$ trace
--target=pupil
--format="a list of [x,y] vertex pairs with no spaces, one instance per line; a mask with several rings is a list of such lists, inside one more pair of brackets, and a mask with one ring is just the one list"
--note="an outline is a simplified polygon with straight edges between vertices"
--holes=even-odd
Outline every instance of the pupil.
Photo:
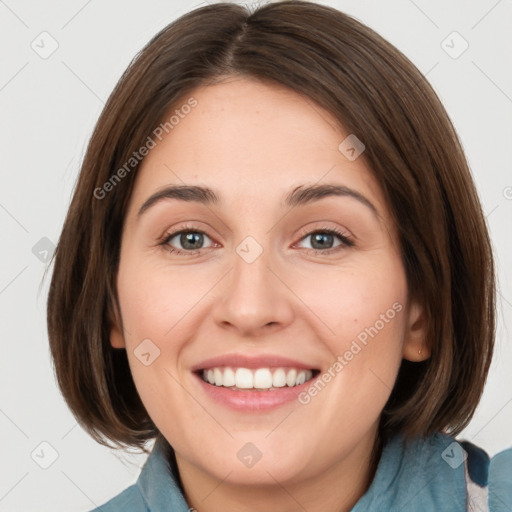
[[[314,235],[313,236],[313,240],[312,244],[313,248],[324,248],[327,246],[325,245],[330,245],[329,243],[330,241],[332,245],[332,241],[333,235],[331,234],[324,234],[318,233]],[[327,244],[324,242],[322,242],[322,238],[324,241],[327,237],[328,241]],[[319,247],[315,247],[315,242],[319,242]]]
[[202,234],[198,233],[189,233],[185,234],[182,234],[181,237],[180,242],[185,249],[197,249],[198,247],[193,245],[194,240],[195,241],[202,241]]

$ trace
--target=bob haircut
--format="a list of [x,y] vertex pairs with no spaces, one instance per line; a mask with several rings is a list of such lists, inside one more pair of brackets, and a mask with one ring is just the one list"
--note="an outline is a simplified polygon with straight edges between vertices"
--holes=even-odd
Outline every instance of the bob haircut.
[[481,397],[492,357],[495,332],[495,280],[492,250],[485,219],[459,138],[439,98],[424,76],[401,52],[368,27],[336,9],[304,1],[285,1],[261,6],[253,11],[232,3],[219,3],[192,10],[158,32],[132,61],[106,103],[90,139],[73,196],[56,250],[47,308],[48,333],[56,377],[66,402],[83,428],[100,444],[143,448],[146,441],[161,435],[142,404],[132,378],[125,349],[114,349],[109,342],[110,327],[120,309],[115,285],[124,218],[140,162],[114,183],[114,174],[131,159],[174,108],[197,87],[218,83],[229,77],[248,77],[270,85],[284,85],[332,113],[342,127],[359,138],[367,147],[361,157],[380,185],[398,231],[402,259],[407,278],[409,294],[423,305],[427,324],[426,341],[432,353],[427,360],[416,364],[403,359],[397,380],[381,416],[379,431],[383,438],[399,432],[407,439],[442,431],[456,436],[469,422]]

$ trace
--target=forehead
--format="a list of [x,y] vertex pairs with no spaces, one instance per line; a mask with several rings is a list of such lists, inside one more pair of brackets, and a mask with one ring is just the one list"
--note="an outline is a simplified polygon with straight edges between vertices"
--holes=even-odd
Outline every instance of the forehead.
[[[291,189],[304,184],[336,183],[356,190],[367,197],[383,212],[385,207],[380,188],[361,157],[351,161],[338,147],[349,135],[333,116],[310,99],[285,87],[270,85],[249,78],[230,78],[224,82],[196,89],[176,102],[165,117],[164,123],[174,114],[172,129],[168,127],[161,140],[155,139],[156,145],[143,160],[139,169],[133,194],[130,202],[132,211],[157,189],[170,184],[205,185],[220,192],[221,199],[230,202],[244,198],[244,203],[256,206],[264,201],[282,202]],[[190,97],[196,101],[194,108],[181,108],[190,103]]]

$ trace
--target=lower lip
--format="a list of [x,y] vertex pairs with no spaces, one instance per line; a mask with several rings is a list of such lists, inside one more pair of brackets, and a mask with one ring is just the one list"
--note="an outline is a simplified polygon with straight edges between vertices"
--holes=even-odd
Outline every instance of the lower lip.
[[315,377],[304,383],[293,387],[285,387],[267,391],[259,391],[248,390],[244,391],[232,390],[226,387],[212,385],[204,381],[198,374],[193,373],[208,396],[217,402],[237,411],[249,412],[254,411],[270,410],[298,399],[298,395],[315,382],[320,373]]

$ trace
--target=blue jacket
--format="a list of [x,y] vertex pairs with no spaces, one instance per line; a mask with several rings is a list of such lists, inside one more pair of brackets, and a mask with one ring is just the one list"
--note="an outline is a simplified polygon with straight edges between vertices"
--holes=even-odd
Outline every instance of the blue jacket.
[[[482,449],[466,441],[458,441],[445,434],[437,433],[425,439],[416,438],[407,446],[401,436],[392,437],[384,446],[374,479],[366,492],[352,508],[350,512],[456,512],[460,511],[485,512],[512,512],[512,448],[499,453],[491,459]],[[157,440],[151,453],[143,467],[137,482],[106,503],[91,512],[187,512],[191,510],[184,497],[177,482],[167,464],[162,443]]]

